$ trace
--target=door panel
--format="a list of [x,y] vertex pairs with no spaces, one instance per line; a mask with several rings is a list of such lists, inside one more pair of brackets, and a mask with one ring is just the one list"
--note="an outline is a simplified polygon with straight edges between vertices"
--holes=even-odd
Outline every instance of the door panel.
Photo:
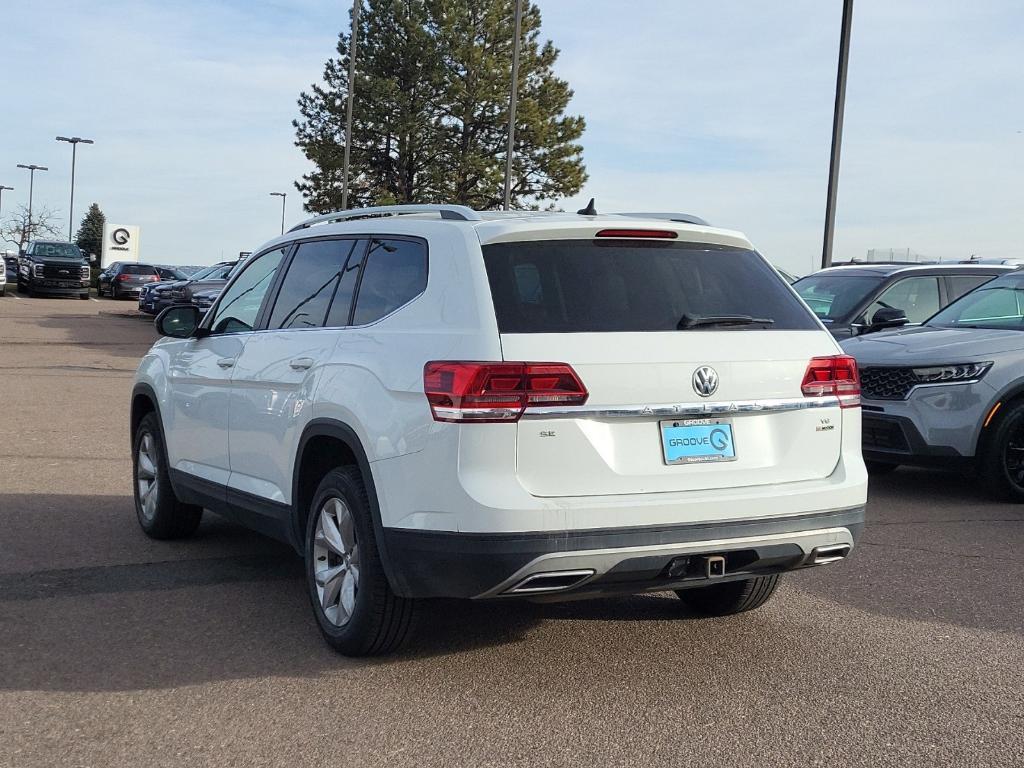
[[171,396],[170,412],[166,416],[169,425],[166,431],[170,464],[174,468],[222,485],[227,484],[230,469],[229,456],[229,398],[233,361],[237,362],[245,343],[246,335],[226,335],[181,341],[177,349],[169,354],[168,374]]

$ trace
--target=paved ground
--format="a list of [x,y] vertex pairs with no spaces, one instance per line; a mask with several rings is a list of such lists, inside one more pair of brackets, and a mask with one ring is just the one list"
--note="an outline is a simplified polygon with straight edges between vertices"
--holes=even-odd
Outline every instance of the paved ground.
[[194,541],[152,543],[136,528],[130,496],[126,401],[136,361],[154,337],[149,322],[105,312],[131,310],[130,302],[0,299],[0,398],[8,415],[0,427],[0,766],[295,765],[429,766],[946,765],[1024,766],[1024,508],[988,502],[967,478],[904,469],[873,484],[866,540],[849,563],[792,575],[774,601],[757,613],[721,620],[687,619],[671,597],[653,596],[556,606],[431,604],[425,631],[405,656],[356,662],[333,655],[320,641],[304,596],[299,562],[286,548],[216,519],[207,519]]

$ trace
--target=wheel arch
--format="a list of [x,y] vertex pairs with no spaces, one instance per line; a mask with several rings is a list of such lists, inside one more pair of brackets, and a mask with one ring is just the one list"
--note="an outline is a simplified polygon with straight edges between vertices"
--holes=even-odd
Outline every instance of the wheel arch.
[[393,591],[400,595],[407,594],[404,583],[400,583],[386,548],[379,502],[369,461],[360,439],[354,429],[341,421],[318,417],[307,424],[298,443],[292,479],[292,538],[297,550],[303,555],[305,531],[310,505],[317,486],[326,472],[342,463],[354,464],[359,470],[366,489],[379,556],[386,576]]
[[[1024,380],[1016,380],[1008,385],[995,396],[991,398],[986,407],[982,421],[979,425],[975,443],[975,457],[980,456],[983,450],[986,437],[990,434],[987,428],[994,423],[995,417],[1003,413],[1010,404],[1024,399]],[[999,411],[993,414],[993,409],[999,404]]]
[[159,406],[159,401],[155,391],[148,383],[137,383],[133,386],[131,401],[129,439],[130,445],[134,445],[134,436],[139,423],[145,415],[152,412],[157,414],[157,418],[160,425],[162,439],[163,424]]

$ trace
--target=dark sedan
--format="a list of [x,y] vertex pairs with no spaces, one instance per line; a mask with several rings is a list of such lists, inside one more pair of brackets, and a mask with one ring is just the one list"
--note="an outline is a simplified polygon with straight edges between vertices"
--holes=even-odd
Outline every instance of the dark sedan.
[[161,280],[160,272],[155,266],[148,264],[125,262],[116,262],[98,275],[97,290],[98,295],[106,295],[113,299],[122,298],[126,296],[138,296],[144,286]]
[[144,289],[139,298],[139,309],[149,314],[156,315],[165,308],[175,303],[185,303],[191,299],[184,299],[184,291],[190,284],[207,280],[220,280],[226,277],[234,263],[222,262],[207,268],[199,270],[184,280],[176,281],[166,281],[154,284]]

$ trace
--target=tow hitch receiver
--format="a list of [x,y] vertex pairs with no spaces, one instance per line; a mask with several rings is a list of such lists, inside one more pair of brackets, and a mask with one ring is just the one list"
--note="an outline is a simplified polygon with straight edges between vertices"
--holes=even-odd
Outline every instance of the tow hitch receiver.
[[708,578],[715,578],[724,577],[726,570],[726,562],[724,556],[718,555],[711,555],[703,557],[705,576]]

